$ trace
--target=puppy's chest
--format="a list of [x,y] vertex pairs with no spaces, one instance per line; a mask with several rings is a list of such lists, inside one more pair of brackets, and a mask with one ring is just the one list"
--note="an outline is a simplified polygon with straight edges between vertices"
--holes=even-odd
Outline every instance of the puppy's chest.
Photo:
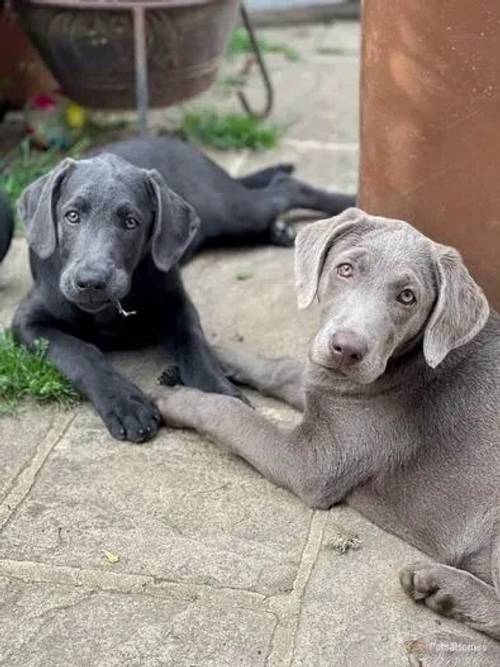
[[325,406],[327,413],[319,417],[320,421],[328,421],[340,445],[348,447],[351,451],[355,449],[361,449],[367,452],[371,450],[382,455],[397,447],[401,450],[413,449],[416,443],[422,442],[426,437],[421,405],[409,398],[401,399],[397,398],[389,399],[385,397],[362,398],[339,396],[329,406]]
[[127,307],[123,306],[124,312],[120,313],[113,308],[102,312],[93,317],[91,321],[86,323],[86,337],[104,349],[114,349],[124,347],[139,347],[155,339],[156,333],[149,317],[139,310],[127,305]]

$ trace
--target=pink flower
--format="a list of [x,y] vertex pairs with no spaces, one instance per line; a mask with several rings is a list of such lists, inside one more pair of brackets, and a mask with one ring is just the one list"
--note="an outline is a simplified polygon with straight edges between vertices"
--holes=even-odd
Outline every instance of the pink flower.
[[39,94],[32,99],[32,103],[33,107],[39,110],[44,110],[46,111],[54,109],[56,106],[56,100],[49,95],[45,94]]

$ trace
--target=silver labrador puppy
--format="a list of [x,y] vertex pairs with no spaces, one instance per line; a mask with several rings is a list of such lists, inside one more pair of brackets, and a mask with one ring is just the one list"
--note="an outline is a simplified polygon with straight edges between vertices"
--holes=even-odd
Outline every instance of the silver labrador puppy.
[[325,509],[343,500],[379,525],[432,556],[436,562],[411,564],[400,573],[401,584],[408,595],[439,613],[457,620],[500,640],[500,317],[490,310],[486,299],[454,249],[433,242],[405,222],[370,216],[354,207],[336,217],[307,226],[298,236],[296,251],[296,282],[299,306],[304,309],[318,296],[321,309],[321,327],[312,342],[307,365],[288,359],[270,360],[235,351],[221,351],[221,358],[236,380],[305,411],[301,424],[290,432],[283,432],[237,399],[181,388],[164,391],[159,400],[160,409],[168,425],[193,428],[230,448],[274,482],[293,491],[312,507]]

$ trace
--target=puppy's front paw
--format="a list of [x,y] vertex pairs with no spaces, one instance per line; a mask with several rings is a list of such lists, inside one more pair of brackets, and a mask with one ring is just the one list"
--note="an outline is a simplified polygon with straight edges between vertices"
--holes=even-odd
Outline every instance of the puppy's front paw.
[[161,415],[155,403],[130,382],[111,389],[102,405],[96,406],[112,436],[119,440],[126,440],[136,443],[140,443],[150,440],[157,434],[161,421]]

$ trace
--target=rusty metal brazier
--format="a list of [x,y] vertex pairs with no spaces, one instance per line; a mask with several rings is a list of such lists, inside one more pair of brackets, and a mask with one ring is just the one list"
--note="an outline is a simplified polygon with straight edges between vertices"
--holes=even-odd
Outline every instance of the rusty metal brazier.
[[224,49],[226,38],[234,23],[239,4],[237,0],[17,0],[16,9],[29,36],[67,95],[80,104],[91,108],[114,109],[134,108],[136,103],[134,56],[134,35],[133,12],[138,6],[145,10],[146,47],[149,82],[149,105],[160,107],[180,102],[204,91],[214,81]]

